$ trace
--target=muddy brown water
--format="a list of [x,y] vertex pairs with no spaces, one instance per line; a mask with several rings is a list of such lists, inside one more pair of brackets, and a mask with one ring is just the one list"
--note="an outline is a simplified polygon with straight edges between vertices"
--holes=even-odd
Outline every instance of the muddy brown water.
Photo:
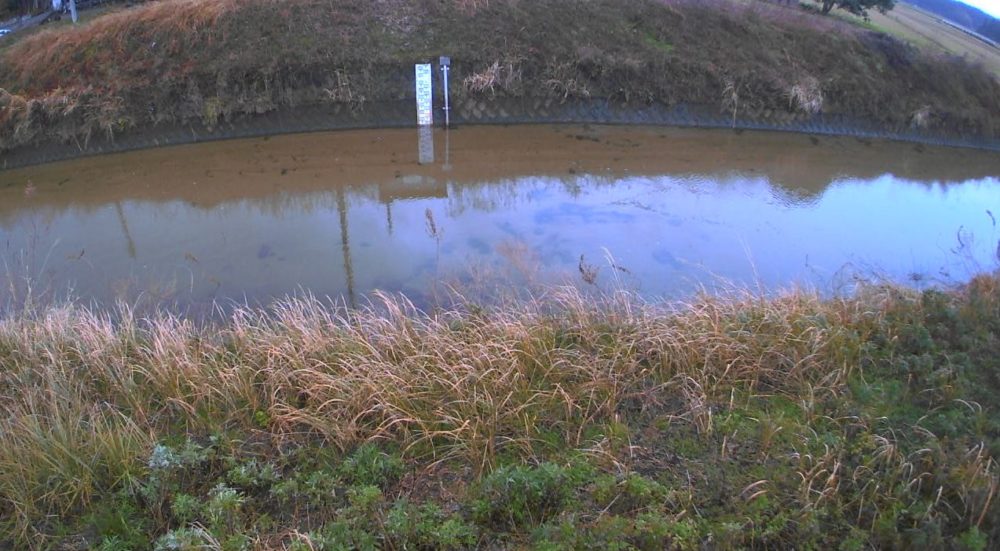
[[402,291],[427,304],[437,284],[528,289],[562,281],[604,289],[621,286],[651,297],[682,297],[697,289],[739,286],[771,290],[803,284],[834,293],[861,278],[882,278],[919,285],[959,283],[977,271],[997,269],[1000,252],[1000,156],[995,153],[808,135],[640,127],[524,126],[516,127],[469,127],[421,136],[413,129],[321,133],[210,143],[84,159],[0,173],[0,304],[20,304],[28,297],[72,297],[99,304],[142,300],[194,304],[260,302],[303,291],[359,304],[373,290]]

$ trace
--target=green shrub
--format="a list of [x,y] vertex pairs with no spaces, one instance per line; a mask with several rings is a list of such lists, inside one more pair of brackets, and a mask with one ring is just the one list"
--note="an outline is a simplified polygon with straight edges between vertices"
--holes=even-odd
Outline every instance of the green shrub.
[[557,551],[596,550],[619,550],[634,549],[628,540],[631,530],[631,521],[627,518],[611,515],[601,517],[595,524],[588,524],[571,514],[543,525],[534,533],[534,550]]
[[274,484],[280,480],[280,474],[272,463],[259,463],[255,458],[251,460],[237,465],[230,469],[226,474],[227,481],[234,486],[243,490],[255,492],[267,492]]
[[478,497],[472,504],[473,516],[476,522],[486,526],[501,529],[511,529],[540,524],[561,511],[572,491],[571,484],[572,478],[565,468],[551,463],[544,463],[536,467],[512,466],[499,468],[483,479],[478,490]]
[[213,532],[217,534],[231,534],[235,532],[242,520],[242,510],[245,500],[244,496],[233,488],[220,484],[213,489],[209,500],[205,507],[205,515]]
[[963,551],[985,551],[989,543],[987,536],[977,527],[974,526],[960,535],[957,539],[957,548]]
[[383,502],[383,494],[381,489],[377,486],[361,486],[349,488],[347,494],[350,510],[355,516],[373,514]]
[[197,489],[213,479],[210,463],[217,456],[213,447],[205,447],[189,439],[181,447],[173,447],[163,444],[156,444],[147,460],[148,474],[140,487],[140,492],[149,504],[165,503],[173,496],[181,492],[195,494]]
[[302,550],[317,551],[345,551],[349,550],[364,551],[374,551],[379,548],[377,538],[364,527],[358,526],[356,522],[344,521],[336,521],[325,525],[320,531],[308,533],[308,538],[312,546],[306,545],[301,546]]
[[626,513],[654,507],[662,505],[667,498],[668,492],[666,488],[655,481],[634,473],[630,473],[622,477],[607,475],[600,476],[594,483],[593,496],[598,505],[615,513]]
[[87,520],[101,540],[100,551],[138,550],[148,548],[150,544],[148,533],[150,528],[148,520],[142,512],[125,492],[118,492],[111,498],[101,503]]
[[636,547],[644,550],[673,549],[679,551],[694,551],[700,547],[701,535],[695,522],[689,519],[675,520],[669,519],[657,513],[647,512],[639,515],[634,522],[633,541]]
[[209,547],[211,537],[204,529],[198,528],[180,528],[168,532],[159,538],[155,544],[154,551],[200,551]]
[[269,494],[280,506],[288,506],[297,502],[301,502],[311,508],[318,508],[334,506],[338,503],[338,495],[341,484],[339,477],[331,471],[324,469],[298,472],[289,478],[276,483],[269,489]]
[[633,518],[613,514],[601,516],[595,521],[588,522],[573,514],[568,514],[541,526],[534,534],[535,549],[556,550],[601,549],[635,549],[653,551],[668,549],[680,551],[694,551],[701,546],[701,534],[695,522],[689,519],[674,520],[660,514],[648,512]]
[[399,455],[383,453],[374,444],[366,443],[355,450],[351,455],[346,458],[338,470],[338,474],[353,485],[365,485],[378,486],[385,489],[395,483],[402,476],[404,464]]
[[198,499],[190,495],[181,493],[175,496],[171,505],[171,512],[175,520],[182,525],[186,525],[198,518],[201,513],[201,504]]
[[439,550],[462,549],[474,546],[477,538],[476,529],[457,517],[449,517],[436,504],[427,504],[419,506],[411,504],[404,499],[396,502],[387,515],[386,531],[395,548],[404,549],[434,549]]

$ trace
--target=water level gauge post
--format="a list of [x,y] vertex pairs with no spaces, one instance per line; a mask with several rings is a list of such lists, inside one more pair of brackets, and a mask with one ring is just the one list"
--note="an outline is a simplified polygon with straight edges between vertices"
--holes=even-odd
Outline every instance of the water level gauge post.
[[446,129],[450,127],[450,117],[449,94],[449,82],[448,78],[451,60],[449,56],[441,56],[439,59],[440,68],[442,72],[443,80],[444,105],[445,125]]
[[417,122],[418,126],[429,126],[433,124],[432,105],[432,91],[431,64],[415,64],[415,88],[417,115]]

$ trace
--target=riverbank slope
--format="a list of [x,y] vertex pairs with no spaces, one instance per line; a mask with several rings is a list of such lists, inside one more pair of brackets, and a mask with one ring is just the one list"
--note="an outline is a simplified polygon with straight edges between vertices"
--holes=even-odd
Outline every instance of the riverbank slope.
[[820,114],[869,122],[890,130],[917,130],[990,139],[1000,136],[1000,85],[991,73],[958,60],[924,54],[892,38],[813,13],[764,3],[696,2],[688,0],[593,1],[543,0],[532,2],[452,0],[334,0],[167,0],[120,10],[76,27],[45,30],[12,44],[0,53],[0,150],[57,141],[82,147],[92,139],[112,137],[161,125],[192,124],[207,128],[287,108],[333,104],[351,110],[412,97],[412,64],[452,56],[451,94],[458,101],[472,97],[484,99],[540,98],[557,103],[600,100],[626,107],[693,105],[735,119],[750,118],[784,123],[808,120]]

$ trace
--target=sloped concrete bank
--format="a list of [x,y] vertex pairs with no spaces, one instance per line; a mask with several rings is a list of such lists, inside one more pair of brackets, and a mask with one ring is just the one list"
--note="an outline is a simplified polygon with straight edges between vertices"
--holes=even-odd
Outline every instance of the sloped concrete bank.
[[[718,107],[649,105],[643,106],[614,104],[606,100],[574,100],[563,102],[549,98],[477,98],[457,100],[452,106],[451,125],[540,124],[585,124],[647,125],[744,130],[777,131],[855,137],[859,139],[887,139],[928,145],[972,148],[1000,152],[1000,140],[969,136],[951,135],[910,128],[886,128],[877,124],[838,116],[820,115],[808,118],[788,113],[759,113],[754,116],[719,112]],[[399,101],[358,104],[324,104],[277,110],[266,114],[227,121],[211,127],[201,124],[152,126],[112,137],[95,137],[87,143],[49,143],[16,149],[0,155],[0,169],[10,169],[89,156],[158,147],[283,134],[356,129],[417,127],[413,99]],[[443,116],[438,106],[435,123],[442,124]]]

